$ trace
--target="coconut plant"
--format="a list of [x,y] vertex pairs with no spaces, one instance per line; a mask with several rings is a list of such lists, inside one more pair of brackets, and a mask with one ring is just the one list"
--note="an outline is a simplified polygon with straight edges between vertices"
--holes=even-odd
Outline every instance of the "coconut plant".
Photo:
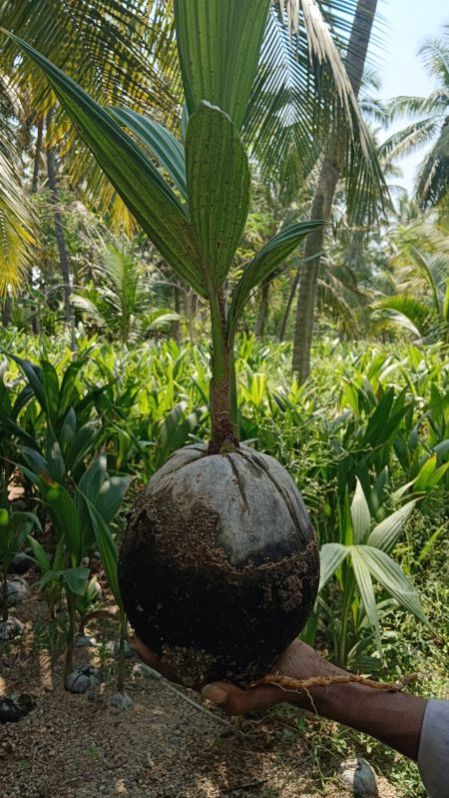
[[256,73],[271,0],[175,0],[175,18],[179,59],[186,100],[179,139],[151,118],[123,108],[104,110],[71,79],[27,44],[13,36],[25,52],[42,67],[59,101],[113,185],[169,265],[209,304],[211,325],[210,442],[183,447],[172,455],[149,482],[131,514],[120,557],[119,578],[122,601],[130,621],[140,638],[166,661],[185,683],[198,684],[207,679],[234,678],[245,680],[262,676],[305,624],[315,600],[320,575],[316,538],[305,506],[294,481],[277,461],[239,442],[234,339],[250,293],[273,274],[319,222],[296,223],[282,230],[247,264],[230,297],[226,282],[250,210],[250,179],[249,160],[240,135]]

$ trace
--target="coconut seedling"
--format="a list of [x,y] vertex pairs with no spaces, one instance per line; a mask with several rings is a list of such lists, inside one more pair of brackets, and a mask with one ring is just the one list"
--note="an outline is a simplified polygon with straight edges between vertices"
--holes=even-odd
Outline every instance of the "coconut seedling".
[[187,446],[174,453],[153,477],[132,512],[119,563],[120,591],[127,614],[139,637],[165,660],[185,683],[196,684],[215,678],[253,679],[262,676],[305,624],[316,598],[320,563],[313,528],[295,483],[277,461],[239,442],[234,342],[238,324],[253,289],[275,273],[317,222],[298,223],[281,230],[246,266],[230,297],[226,283],[250,208],[250,168],[240,134],[257,71],[270,0],[174,0],[178,51],[186,101],[179,139],[151,118],[123,108],[104,110],[72,80],[23,41],[13,37],[46,74],[57,97],[108,178],[167,262],[209,304],[211,325],[210,443]]

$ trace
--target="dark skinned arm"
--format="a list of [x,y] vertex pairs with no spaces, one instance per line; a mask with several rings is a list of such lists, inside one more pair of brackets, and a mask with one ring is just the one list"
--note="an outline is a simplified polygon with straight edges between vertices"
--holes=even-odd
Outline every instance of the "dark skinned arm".
[[[336,721],[371,736],[413,760],[417,761],[422,725],[427,703],[426,699],[398,692],[387,692],[356,684],[338,684],[325,687],[315,687],[310,690],[311,699],[306,694],[287,691],[275,685],[261,685],[244,690],[225,681],[203,687],[202,696],[219,706],[229,715],[241,715],[249,711],[267,708],[283,702],[294,704],[305,710],[316,711],[322,717]],[[274,670],[281,674],[302,680],[313,677],[339,675],[346,673],[334,666],[307,645],[296,640],[284,653],[275,665]],[[174,673],[165,669],[162,661],[140,641],[137,641],[137,648],[142,659],[172,681],[179,681]]]

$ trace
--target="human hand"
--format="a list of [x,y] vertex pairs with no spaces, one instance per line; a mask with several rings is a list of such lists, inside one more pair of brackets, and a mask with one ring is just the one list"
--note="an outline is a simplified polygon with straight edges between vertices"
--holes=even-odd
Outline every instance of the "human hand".
[[[230,715],[240,715],[252,710],[261,710],[283,702],[293,703],[305,709],[313,709],[313,704],[309,694],[299,692],[287,691],[274,684],[260,684],[246,689],[242,689],[228,682],[217,682],[206,686],[202,690],[202,696],[219,706]],[[299,640],[295,640],[278,659],[272,668],[274,672],[300,680],[305,680],[313,677],[339,675],[344,672],[329,662],[311,647]]]
[[[309,710],[313,706],[307,694],[286,691],[273,684],[262,684],[244,689],[238,687],[228,682],[217,682],[203,687],[202,692],[203,697],[222,707],[229,714],[243,714],[251,710],[263,709],[282,702],[294,703]],[[344,673],[325,659],[310,646],[296,639],[279,658],[272,668],[274,672],[301,680],[319,676],[328,676]],[[136,636],[135,645],[142,660],[172,682],[181,682],[180,678],[149,648]]]
[[[413,760],[417,758],[421,730],[427,703],[426,699],[401,692],[389,692],[354,683],[312,687],[309,693],[287,691],[274,684],[262,684],[244,689],[227,682],[217,682],[203,687],[202,696],[221,707],[228,715],[240,715],[252,710],[260,710],[284,702],[292,703],[304,709],[317,711],[321,716],[337,721],[374,737]],[[316,677],[342,675],[346,672],[333,665],[305,643],[296,639],[279,658],[272,668],[274,672],[300,680]],[[136,647],[143,661],[157,670],[170,681],[180,681],[158,656],[136,638]]]
[[151,667],[171,682],[177,683],[181,683],[180,678],[169,668],[164,664],[162,659],[154,652],[136,635],[134,641],[135,648],[143,662]]

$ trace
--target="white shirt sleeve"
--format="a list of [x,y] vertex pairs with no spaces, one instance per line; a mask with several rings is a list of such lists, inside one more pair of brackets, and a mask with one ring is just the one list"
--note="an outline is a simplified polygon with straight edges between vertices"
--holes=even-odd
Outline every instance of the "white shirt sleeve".
[[422,780],[431,798],[449,798],[449,701],[442,701],[430,700],[427,705],[422,727],[418,757],[418,764]]

